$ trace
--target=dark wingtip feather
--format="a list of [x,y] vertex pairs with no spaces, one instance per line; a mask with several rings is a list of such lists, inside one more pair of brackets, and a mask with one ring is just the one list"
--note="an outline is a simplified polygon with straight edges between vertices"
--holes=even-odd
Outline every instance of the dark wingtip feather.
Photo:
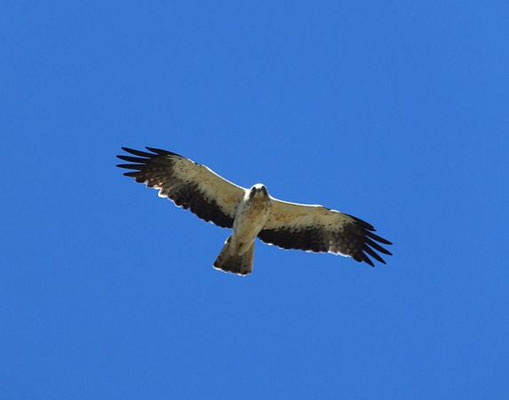
[[374,226],[367,222],[357,217],[353,216],[349,214],[345,214],[354,219],[355,221],[366,229],[371,231],[375,231],[375,230]]
[[354,257],[355,261],[364,262],[374,267],[373,261],[368,256],[370,256],[380,263],[386,264],[386,261],[377,252],[377,251],[386,255],[391,255],[393,254],[376,242],[387,245],[391,245],[393,243],[373,233],[375,230],[374,226],[363,220],[349,214],[345,214],[353,219],[353,225],[355,228],[356,235],[360,236],[361,238],[360,248],[357,249],[357,253]]
[[150,159],[147,158],[135,157],[123,155],[117,155],[116,157],[122,160],[130,162],[139,163],[145,163],[149,161]]
[[371,257],[375,258],[376,260],[384,264],[386,264],[385,260],[372,249],[369,247],[365,245],[363,248],[364,251],[368,253]]
[[133,171],[129,172],[123,173],[124,176],[133,177],[138,177],[136,176],[140,173],[137,171]]
[[162,155],[168,154],[170,153],[166,150],[153,147],[145,146],[146,149],[154,153]]
[[155,155],[153,154],[142,151],[133,149],[126,147],[122,147],[122,149],[128,153],[139,156],[149,158],[151,158]]
[[392,255],[392,253],[375,242],[367,237],[365,239],[365,243],[370,246],[374,249],[378,251],[387,255]]
[[382,238],[379,236],[371,232],[366,232],[366,236],[367,236],[381,243],[388,245],[392,245],[392,242],[391,242],[386,239]]
[[158,155],[177,155],[177,154],[166,150],[152,147],[146,146],[145,148],[150,151]]
[[371,259],[365,254],[363,254],[363,258],[362,261],[366,262],[368,264],[372,267],[376,267],[375,266]]
[[146,167],[144,166],[146,165],[138,164],[117,164],[116,166],[120,168],[129,169],[141,170]]
[[375,267],[374,263],[372,261],[364,252],[360,251],[359,250],[356,254],[352,255],[352,257],[355,261],[360,262],[364,262],[371,266],[371,267]]

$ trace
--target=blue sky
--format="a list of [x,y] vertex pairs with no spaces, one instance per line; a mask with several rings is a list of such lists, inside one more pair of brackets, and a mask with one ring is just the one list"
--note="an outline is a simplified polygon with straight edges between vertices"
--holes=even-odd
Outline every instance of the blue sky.
[[[3,185],[0,193],[2,260],[0,270],[0,399],[338,399],[508,399],[509,343],[507,236],[508,206],[508,4],[502,1],[374,1],[268,2],[6,1],[0,4],[0,127],[3,149]],[[164,148],[186,155],[245,187],[263,181],[274,196],[291,201],[317,203],[348,212],[376,225],[379,233],[395,242],[387,266],[373,269],[342,257],[283,251],[257,242],[254,273],[245,279],[214,271],[211,265],[229,232],[200,220],[122,176],[115,164],[121,146],[140,147],[145,145]]]

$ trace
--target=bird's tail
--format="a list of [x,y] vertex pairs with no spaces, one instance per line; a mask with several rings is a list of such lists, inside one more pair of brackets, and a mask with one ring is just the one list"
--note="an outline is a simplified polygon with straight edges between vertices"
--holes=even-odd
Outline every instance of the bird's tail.
[[241,255],[235,254],[235,252],[231,250],[230,246],[231,236],[226,241],[220,253],[214,263],[214,268],[224,271],[240,275],[246,275],[252,272],[254,253],[254,241],[253,243],[247,252]]

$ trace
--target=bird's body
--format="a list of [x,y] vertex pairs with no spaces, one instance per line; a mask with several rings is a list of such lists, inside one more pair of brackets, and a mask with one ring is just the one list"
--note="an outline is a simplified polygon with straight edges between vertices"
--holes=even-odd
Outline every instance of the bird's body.
[[242,275],[250,273],[253,265],[254,247],[255,240],[269,218],[272,202],[264,185],[256,184],[248,192],[247,190],[236,211],[233,225],[232,234],[226,241],[219,255],[214,263],[215,268],[228,272],[236,273]]
[[239,254],[244,254],[255,240],[257,236],[262,229],[268,219],[272,203],[265,186],[257,184],[250,189],[245,195],[238,207],[234,220],[233,229],[233,233],[231,237],[231,247],[236,248]]
[[127,152],[135,156],[121,155],[117,157],[130,163],[117,166],[134,170],[124,174],[159,190],[159,196],[170,198],[177,206],[189,209],[199,217],[222,227],[232,228],[232,234],[227,240],[213,266],[224,271],[244,275],[252,272],[255,238],[286,249],[298,249],[316,252],[326,252],[348,256],[357,261],[363,261],[374,267],[368,255],[385,264],[385,261],[374,250],[388,255],[392,254],[378,243],[391,244],[390,242],[374,234],[373,226],[355,217],[317,205],[306,205],[281,201],[269,195],[267,188],[261,184],[257,184],[247,190],[226,180],[206,167],[177,154],[164,150],[146,147],[151,153],[132,149],[122,148]]

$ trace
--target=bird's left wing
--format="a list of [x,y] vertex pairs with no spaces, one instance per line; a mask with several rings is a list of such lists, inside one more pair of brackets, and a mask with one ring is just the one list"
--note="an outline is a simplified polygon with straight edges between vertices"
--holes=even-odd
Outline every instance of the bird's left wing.
[[134,177],[137,183],[145,183],[148,187],[159,189],[159,196],[170,198],[176,205],[190,210],[200,218],[206,221],[210,221],[219,226],[232,228],[237,207],[245,194],[245,189],[221,177],[205,166],[194,162],[180,155],[164,150],[147,147],[148,152],[123,147],[123,150],[132,155],[120,155],[116,157],[131,163],[117,165],[118,167],[134,170],[123,174],[129,177]]
[[365,262],[372,266],[375,266],[369,256],[385,264],[384,260],[377,252],[388,255],[392,254],[379,244],[391,245],[389,241],[374,234],[375,229],[372,225],[358,218],[318,205],[307,205],[287,202],[279,200],[273,198],[271,213],[263,229],[258,236],[262,241],[287,249],[298,249],[316,252],[327,252],[348,256],[359,262]]

